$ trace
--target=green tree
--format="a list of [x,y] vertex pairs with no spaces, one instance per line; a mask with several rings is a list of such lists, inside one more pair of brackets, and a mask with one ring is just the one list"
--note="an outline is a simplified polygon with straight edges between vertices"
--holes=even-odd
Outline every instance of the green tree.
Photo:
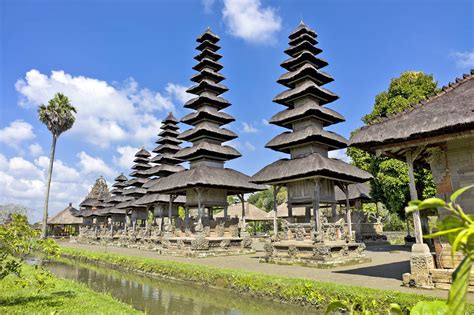
[[[268,212],[273,210],[273,188],[269,188],[267,189],[253,194],[248,198],[248,202],[263,210]],[[287,193],[286,188],[283,187],[277,194],[277,206],[287,201]]]
[[38,109],[39,120],[47,126],[52,135],[52,141],[48,173],[45,196],[43,217],[42,224],[42,232],[41,237],[46,239],[47,233],[47,229],[48,207],[51,181],[54,161],[56,145],[57,140],[61,134],[70,129],[73,125],[75,121],[73,113],[77,113],[75,107],[71,105],[68,97],[58,92],[48,103],[48,105],[41,104]]
[[[359,149],[351,147],[347,151],[347,155],[350,156],[354,165],[362,169],[367,171],[373,175],[371,182],[371,194],[374,201],[381,202],[387,206],[389,210],[398,213],[401,217],[405,216],[404,208],[410,199],[407,166],[405,162],[383,156],[377,156]],[[380,119],[401,112],[438,92],[437,84],[432,75],[427,75],[421,72],[409,71],[401,74],[400,77],[392,79],[390,84],[387,90],[382,92],[376,96],[374,106],[372,112],[363,117],[363,122],[368,125],[375,123]],[[430,171],[420,168],[415,168],[415,174],[417,185],[417,189],[421,197],[426,198],[433,196],[435,192],[435,188]]]

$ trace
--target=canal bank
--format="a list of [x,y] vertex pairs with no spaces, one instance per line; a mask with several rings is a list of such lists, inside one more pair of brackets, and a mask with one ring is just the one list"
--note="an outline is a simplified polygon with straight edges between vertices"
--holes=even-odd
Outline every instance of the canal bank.
[[70,280],[66,280],[55,276],[47,282],[52,284],[39,291],[38,286],[34,285],[36,276],[40,273],[32,266],[25,265],[21,268],[27,282],[31,285],[25,286],[15,275],[10,275],[0,281],[0,314],[73,314],[77,315],[106,314],[114,315],[119,314],[143,314],[139,311],[134,309],[129,305],[118,301],[109,294],[99,293],[87,287],[89,286]]
[[397,303],[406,309],[410,307],[420,300],[433,300],[433,297],[414,294],[405,294],[397,291],[379,290],[362,287],[331,283],[320,282],[306,279],[291,278],[238,270],[234,270],[156,259],[133,256],[129,256],[93,251],[63,248],[64,255],[70,258],[87,262],[99,263],[106,267],[115,269],[119,268],[145,274],[151,277],[182,280],[201,285],[203,289],[216,288],[228,290],[237,296],[251,296],[265,298],[271,300],[299,305],[310,305],[315,309],[324,310],[326,306],[335,299],[354,302],[375,311],[388,308],[391,303]]

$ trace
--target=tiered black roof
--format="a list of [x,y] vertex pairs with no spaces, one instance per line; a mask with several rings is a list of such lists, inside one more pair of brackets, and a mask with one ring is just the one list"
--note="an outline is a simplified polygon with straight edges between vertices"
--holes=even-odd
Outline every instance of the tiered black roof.
[[250,178],[246,175],[230,169],[223,168],[223,164],[227,161],[242,156],[239,152],[231,146],[223,145],[224,142],[237,138],[236,134],[222,126],[235,120],[232,116],[221,111],[232,104],[219,95],[229,90],[221,82],[226,78],[218,72],[224,67],[218,61],[222,56],[216,52],[220,49],[218,36],[209,29],[196,40],[199,44],[197,48],[200,52],[195,58],[199,63],[192,68],[199,72],[190,79],[196,83],[186,92],[198,95],[184,104],[185,108],[193,109],[191,113],[182,118],[182,122],[193,127],[179,135],[178,139],[191,142],[192,146],[183,149],[176,153],[175,157],[191,163],[189,170],[173,174],[165,178],[156,179],[145,186],[151,185],[149,192],[166,193],[174,193],[185,194],[187,189],[194,187],[225,188],[229,194],[240,192],[251,192],[265,188],[249,182]]
[[156,142],[158,145],[153,151],[157,155],[151,159],[150,162],[156,164],[156,165],[148,169],[147,172],[148,177],[159,177],[166,176],[184,170],[184,168],[178,164],[182,162],[181,160],[175,157],[176,153],[182,149],[178,146],[183,142],[177,138],[179,128],[177,125],[178,121],[171,112],[170,112],[163,122],[159,136]]
[[[128,196],[132,196],[138,198],[142,196],[146,193],[146,189],[142,188],[143,184],[147,182],[149,177],[148,172],[151,167],[149,159],[151,155],[148,151],[142,148],[135,154],[135,159],[132,161],[135,163],[132,167],[133,171],[130,173],[131,179],[125,182],[127,188],[123,190],[123,194]],[[122,207],[125,205],[119,205],[116,207]]]
[[180,121],[192,126],[192,128],[182,133],[178,138],[193,143],[192,147],[186,148],[177,153],[176,157],[189,161],[204,160],[225,161],[239,157],[241,153],[229,146],[222,145],[223,142],[237,138],[236,134],[222,126],[235,120],[232,116],[220,111],[224,108],[230,106],[230,103],[219,95],[227,91],[227,87],[220,83],[225,78],[218,72],[224,67],[218,61],[222,56],[216,52],[221,48],[218,46],[219,37],[213,33],[209,29],[196,40],[199,44],[197,48],[200,52],[195,58],[199,63],[192,68],[200,72],[191,78],[196,84],[189,88],[187,92],[198,96],[190,100],[183,106],[195,110],[186,116]]
[[320,70],[328,64],[327,62],[317,56],[323,51],[317,47],[316,32],[302,22],[290,35],[289,47],[284,52],[291,57],[280,65],[289,71],[279,77],[277,82],[289,88],[277,95],[273,101],[288,107],[272,117],[270,123],[292,130],[278,135],[266,144],[266,147],[278,151],[292,154],[291,159],[283,159],[269,165],[253,176],[252,181],[259,183],[270,183],[312,175],[323,175],[339,179],[364,182],[370,178],[369,174],[341,161],[334,162],[326,156],[328,151],[347,147],[347,140],[338,134],[324,130],[324,127],[344,121],[344,117],[335,111],[322,106],[339,99],[337,95],[322,86],[334,80],[330,75]]

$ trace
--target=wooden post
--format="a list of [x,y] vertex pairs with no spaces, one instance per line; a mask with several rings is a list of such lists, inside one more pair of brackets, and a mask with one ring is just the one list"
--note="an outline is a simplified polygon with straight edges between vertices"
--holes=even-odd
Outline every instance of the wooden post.
[[334,203],[331,205],[331,209],[333,222],[336,222],[338,218],[337,211],[337,205],[338,204]]
[[227,202],[224,206],[224,211],[223,209],[224,215],[224,221],[227,221],[228,209],[228,205]]
[[346,200],[346,218],[348,226],[348,229],[349,239],[352,240],[352,222],[350,205],[349,196],[349,191],[348,184],[346,184],[344,185]]
[[278,233],[277,214],[277,195],[279,191],[281,186],[275,185],[273,187],[273,200],[274,206],[273,204],[274,216],[273,220],[274,230],[274,235],[276,236]]
[[242,226],[245,226],[246,222],[246,216],[245,207],[244,194],[239,194],[238,197],[240,200],[242,205],[242,209],[241,218]]
[[292,218],[293,220],[292,205],[293,204],[289,204],[287,205],[288,211],[288,218],[290,219],[289,222],[293,222]]
[[169,197],[169,204],[168,213],[169,223],[171,227],[172,217],[172,208],[174,199],[178,196],[176,195],[172,195],[172,193]]
[[196,190],[198,202],[198,223],[201,224],[202,224],[202,205],[201,194],[201,190],[198,188],[194,189]]
[[189,206],[185,206],[185,227],[188,228],[189,228]]
[[311,207],[305,207],[305,222],[308,223],[310,222],[311,218]]
[[319,234],[321,242],[323,240],[323,236],[321,223],[320,216],[319,204],[320,198],[320,186],[319,179],[315,179],[315,186],[313,200],[313,215],[315,219],[315,229]]
[[[412,151],[408,150],[406,153],[406,160],[408,168],[410,195],[411,200],[418,200],[414,175],[413,165],[415,158],[416,160],[416,155],[414,156]],[[423,239],[421,223],[419,211],[413,211],[413,220],[415,236],[417,245],[423,243]]]

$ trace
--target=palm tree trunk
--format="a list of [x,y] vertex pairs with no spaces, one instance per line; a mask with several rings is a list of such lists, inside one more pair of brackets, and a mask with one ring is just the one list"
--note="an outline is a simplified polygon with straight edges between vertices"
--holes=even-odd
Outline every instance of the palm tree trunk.
[[53,135],[52,143],[51,148],[49,165],[48,176],[46,186],[45,199],[44,203],[43,218],[43,222],[41,238],[44,239],[47,237],[47,229],[48,209],[49,199],[50,189],[52,177],[53,167],[57,137]]

